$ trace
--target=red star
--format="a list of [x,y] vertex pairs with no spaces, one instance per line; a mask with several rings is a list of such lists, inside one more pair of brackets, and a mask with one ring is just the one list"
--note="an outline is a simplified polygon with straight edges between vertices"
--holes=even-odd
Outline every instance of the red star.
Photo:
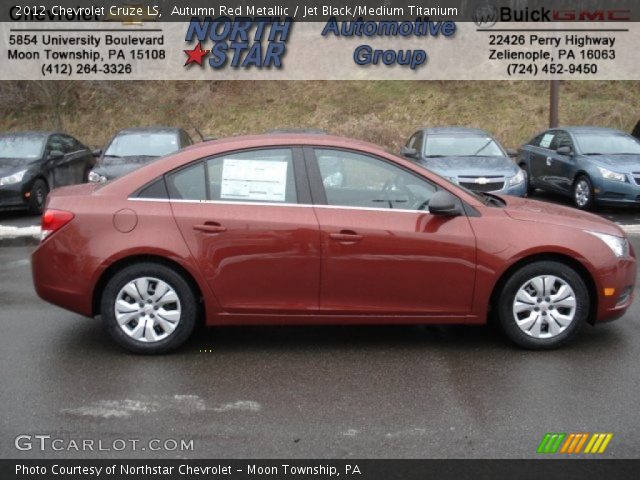
[[203,50],[200,42],[191,50],[184,50],[184,52],[188,57],[184,65],[186,66],[192,63],[196,63],[202,66],[203,64],[203,57],[210,53],[210,50]]

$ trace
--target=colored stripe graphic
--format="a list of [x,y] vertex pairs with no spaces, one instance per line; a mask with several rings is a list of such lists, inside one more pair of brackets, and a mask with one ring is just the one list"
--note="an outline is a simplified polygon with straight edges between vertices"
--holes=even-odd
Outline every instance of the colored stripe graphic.
[[537,453],[546,454],[551,454],[556,453],[562,441],[566,435],[565,433],[547,433],[542,440],[537,450]]
[[557,453],[566,454],[579,454],[582,452],[586,454],[600,454],[604,453],[614,435],[611,433],[571,433],[567,434],[550,432],[545,434],[537,449],[537,454],[553,454]]

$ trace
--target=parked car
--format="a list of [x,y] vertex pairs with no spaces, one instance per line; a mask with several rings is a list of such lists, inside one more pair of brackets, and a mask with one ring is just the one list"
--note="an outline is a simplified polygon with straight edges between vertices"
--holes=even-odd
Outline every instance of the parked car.
[[632,136],[637,139],[640,140],[640,119],[636,124],[631,133]]
[[[121,346],[138,353],[162,353],[179,346],[188,338],[201,315],[208,325],[286,324],[414,324],[437,323],[484,324],[490,311],[495,313],[508,337],[525,348],[542,349],[560,346],[573,338],[584,323],[596,323],[621,317],[631,304],[636,272],[636,257],[622,229],[607,220],[566,207],[513,197],[471,192],[419,166],[367,143],[328,135],[267,135],[231,138],[195,145],[104,185],[90,184],[53,191],[42,221],[43,240],[31,257],[36,292],[45,300],[85,316],[101,315],[108,332]],[[340,186],[325,185],[325,165],[338,157],[343,162],[347,177]]]
[[99,157],[97,164],[88,177],[91,182],[104,182],[121,176],[134,170],[163,156],[168,155],[194,143],[189,135],[183,129],[168,127],[140,127],[121,130],[111,139],[104,151],[98,150],[93,153]]
[[518,162],[528,173],[528,187],[530,191],[537,188],[562,194],[571,197],[575,206],[580,209],[589,210],[597,204],[620,205],[640,205],[640,142],[627,133],[612,129],[596,127],[566,127],[544,131],[520,148]]
[[471,190],[479,192],[489,192],[519,196],[525,196],[526,192],[524,172],[518,167],[498,141],[487,132],[479,129],[460,127],[424,128],[413,134],[400,152],[404,157],[417,162],[432,171]]
[[50,190],[57,187],[85,182],[94,160],[90,150],[75,138],[64,133],[52,132],[30,131],[0,134],[0,209],[18,209],[27,208],[33,213],[41,213]]

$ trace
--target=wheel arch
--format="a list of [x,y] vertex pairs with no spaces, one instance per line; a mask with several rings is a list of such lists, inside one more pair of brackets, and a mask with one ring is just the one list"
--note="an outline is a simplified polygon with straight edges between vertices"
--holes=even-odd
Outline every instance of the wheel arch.
[[541,253],[529,255],[516,261],[503,272],[493,287],[489,303],[490,311],[493,311],[498,299],[500,293],[507,280],[518,270],[526,265],[540,261],[553,261],[564,264],[574,269],[584,281],[588,291],[590,306],[590,311],[588,321],[590,324],[594,324],[596,318],[598,305],[597,288],[595,282],[588,268],[578,260],[566,254],[553,252],[551,253]]
[[129,266],[139,263],[154,263],[165,266],[172,269],[182,276],[190,286],[198,299],[201,318],[206,318],[205,313],[205,304],[202,289],[191,273],[177,262],[162,256],[145,254],[143,255],[133,255],[122,258],[112,264],[102,272],[93,290],[92,301],[92,316],[100,315],[100,306],[102,294],[108,282],[116,273]]

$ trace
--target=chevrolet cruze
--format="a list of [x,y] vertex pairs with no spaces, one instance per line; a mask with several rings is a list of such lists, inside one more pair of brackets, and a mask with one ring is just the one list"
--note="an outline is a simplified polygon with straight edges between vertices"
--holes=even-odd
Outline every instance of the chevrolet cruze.
[[[621,317],[631,304],[636,270],[635,254],[621,229],[604,219],[575,210],[513,197],[474,193],[368,143],[324,135],[285,134],[233,138],[194,145],[111,182],[61,188],[51,193],[42,221],[42,242],[32,255],[34,287],[43,299],[88,317],[101,315],[107,331],[119,345],[138,353],[163,353],[182,345],[201,318],[207,325],[290,324],[484,324],[491,314],[511,340],[524,348],[545,349],[561,346],[574,337],[585,323],[593,324]],[[341,182],[327,181],[337,160],[341,165]]]

